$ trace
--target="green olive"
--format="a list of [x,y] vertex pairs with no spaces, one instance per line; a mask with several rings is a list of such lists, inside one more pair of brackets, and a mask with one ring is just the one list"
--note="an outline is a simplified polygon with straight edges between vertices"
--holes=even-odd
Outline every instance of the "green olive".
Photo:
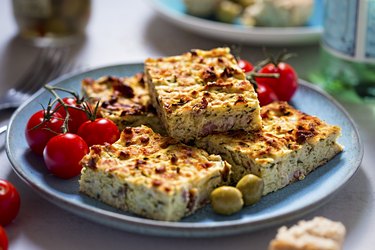
[[211,205],[213,209],[216,213],[226,215],[230,215],[239,211],[240,211],[243,206],[243,202],[242,195],[240,191],[234,187],[228,186],[221,186],[212,191],[210,196],[211,200]]
[[250,205],[254,204],[260,200],[264,187],[264,183],[262,179],[257,176],[252,174],[248,174],[248,175],[243,176],[239,182],[237,183],[236,188],[241,191],[245,204],[246,205]]

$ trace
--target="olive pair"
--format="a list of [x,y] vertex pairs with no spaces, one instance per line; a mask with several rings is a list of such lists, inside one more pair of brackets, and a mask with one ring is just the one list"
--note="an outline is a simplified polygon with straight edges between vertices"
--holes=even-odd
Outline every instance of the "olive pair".
[[230,215],[237,212],[241,210],[244,204],[247,206],[254,204],[259,201],[262,195],[263,190],[264,186],[263,180],[257,176],[252,174],[249,174],[242,177],[235,187],[229,186],[223,186],[219,187],[212,191],[210,198],[211,198],[211,205],[213,209],[216,213],[226,215]]

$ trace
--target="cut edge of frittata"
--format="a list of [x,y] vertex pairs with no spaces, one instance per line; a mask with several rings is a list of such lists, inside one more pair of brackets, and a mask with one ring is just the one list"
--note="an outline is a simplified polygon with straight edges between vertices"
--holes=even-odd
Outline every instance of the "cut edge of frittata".
[[150,92],[151,100],[168,133],[172,137],[185,142],[197,139],[212,133],[243,129],[247,131],[256,131],[261,129],[261,122],[259,102],[255,91],[251,83],[246,79],[246,75],[238,65],[236,59],[230,52],[230,48],[217,48],[210,50],[193,50],[182,55],[160,58],[148,58],[145,62],[145,78]]
[[276,102],[262,107],[261,112],[263,120],[263,130],[253,134],[241,131],[230,132],[210,135],[197,141],[197,145],[211,153],[221,155],[223,159],[229,162],[232,166],[232,181],[236,182],[243,176],[247,174],[254,174],[262,178],[264,182],[264,188],[263,195],[276,191],[295,181],[304,179],[309,173],[318,167],[323,165],[343,150],[343,146],[337,142],[337,138],[341,135],[341,131],[340,127],[328,124],[316,117],[308,115],[295,109],[285,102]]
[[204,150],[182,144],[171,138],[161,136],[145,126],[131,128],[129,127],[123,131],[119,140],[114,144],[101,146],[97,145],[90,148],[90,153],[83,158],[81,162],[83,167],[79,183],[81,192],[93,198],[120,209],[147,218],[166,221],[177,221],[193,213],[209,202],[209,195],[214,188],[226,184],[229,178],[231,166],[217,155],[210,155]]
[[134,127],[142,125],[147,125],[159,133],[166,134],[164,127],[162,125],[160,120],[151,104],[148,89],[144,82],[144,74],[141,72],[128,77],[104,76],[97,78],[99,79],[86,78],[82,81],[81,86],[82,92],[92,107],[95,107],[99,100],[99,104],[98,115],[111,120],[122,130],[129,126]]

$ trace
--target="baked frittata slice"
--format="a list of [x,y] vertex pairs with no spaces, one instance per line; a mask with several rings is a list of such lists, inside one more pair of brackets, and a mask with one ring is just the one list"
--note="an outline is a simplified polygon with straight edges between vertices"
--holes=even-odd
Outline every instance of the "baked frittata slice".
[[239,131],[210,135],[197,141],[197,145],[214,154],[219,154],[232,165],[233,177],[233,181],[236,182],[244,175],[249,173],[254,174],[262,178],[264,182],[264,188],[263,195],[277,190],[297,180],[302,180],[311,171],[327,162],[344,149],[335,141],[341,133],[340,127],[329,125],[316,117],[308,115],[293,108],[285,102],[275,102],[261,108],[261,115],[263,119],[263,129],[256,133],[248,133]]
[[182,144],[171,138],[161,136],[145,126],[132,128],[128,127],[124,129],[119,140],[115,144],[102,146],[97,145],[90,147],[90,153],[83,158],[81,162],[83,169],[79,183],[81,192],[117,208],[145,217],[157,220],[177,221],[186,216],[193,213],[208,202],[210,193],[215,187],[225,184],[229,177],[230,165],[224,161],[217,155],[210,155],[204,150]]
[[96,105],[97,101],[100,101],[99,110],[99,115],[113,121],[119,128],[121,130],[128,126],[133,126],[147,125],[151,127],[156,131],[160,133],[165,133],[159,118],[157,117],[155,109],[151,105],[149,94],[143,79],[143,73],[139,73],[132,76],[123,78],[111,76],[104,76],[96,80],[89,78],[84,79],[81,86],[83,94],[88,98],[89,102],[92,106]]
[[247,80],[245,75],[237,63],[229,48],[218,48],[207,51],[196,50],[177,56],[154,59],[146,59],[145,64],[145,78],[149,88],[152,103],[170,136],[179,140],[188,141],[216,132],[242,129],[246,131],[258,131],[261,127],[260,107],[257,96],[251,83]]

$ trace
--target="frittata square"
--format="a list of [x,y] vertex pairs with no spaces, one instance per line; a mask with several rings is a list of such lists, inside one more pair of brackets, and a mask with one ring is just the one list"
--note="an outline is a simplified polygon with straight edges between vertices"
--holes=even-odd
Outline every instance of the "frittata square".
[[90,153],[83,158],[81,162],[83,168],[80,180],[80,191],[92,197],[117,208],[145,217],[157,220],[176,221],[194,212],[208,202],[210,193],[215,187],[225,184],[229,178],[230,170],[230,165],[224,161],[217,155],[210,155],[204,150],[182,144],[171,138],[161,136],[145,126],[138,127],[128,127],[124,129],[119,140],[114,144],[101,146],[97,145],[90,147]]
[[152,104],[156,109],[169,135],[174,138],[184,141],[189,141],[212,133],[233,130],[258,131],[261,127],[260,107],[257,96],[251,83],[247,80],[246,76],[237,63],[229,48],[217,48],[208,51],[196,50],[177,56],[154,59],[149,58],[145,62],[145,78],[149,88]]
[[139,73],[129,77],[103,76],[96,80],[89,78],[84,79],[81,85],[83,94],[88,98],[89,103],[94,107],[99,100],[99,115],[113,121],[119,128],[121,130],[128,126],[136,126],[145,125],[149,126],[159,133],[166,134],[160,120],[157,116],[155,109],[151,105],[149,94],[144,82],[143,73]]
[[335,141],[341,133],[341,129],[337,126],[330,125],[316,117],[308,115],[295,109],[285,102],[276,102],[262,107],[261,112],[263,126],[262,130],[256,133],[248,133],[239,131],[210,135],[197,141],[198,146],[205,149],[210,153],[219,154],[232,165],[233,181],[236,182],[245,174],[254,174],[262,178],[264,182],[264,195],[277,190],[297,180],[302,180],[308,173],[327,162],[337,154],[343,150],[342,146]]

